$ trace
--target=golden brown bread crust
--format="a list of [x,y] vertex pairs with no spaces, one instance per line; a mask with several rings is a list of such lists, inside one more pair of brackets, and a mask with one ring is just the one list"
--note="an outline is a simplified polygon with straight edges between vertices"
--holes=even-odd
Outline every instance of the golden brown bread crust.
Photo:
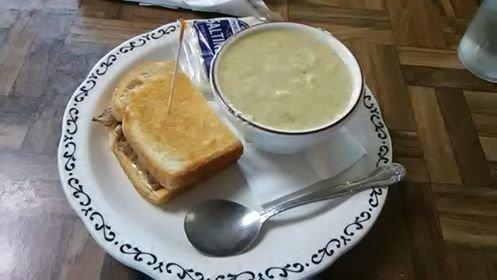
[[155,182],[150,182],[139,169],[130,155],[119,148],[118,133],[116,129],[110,129],[111,150],[115,155],[124,171],[132,183],[136,190],[144,199],[153,204],[159,205],[167,202],[187,190],[199,181],[221,170],[239,158],[243,150],[242,145],[234,145],[230,151],[213,160],[210,164],[205,165],[201,165],[190,173],[189,176],[178,177],[176,183],[184,187],[172,189],[165,188],[162,186],[157,187]]
[[161,184],[171,189],[180,188],[191,185],[236,161],[241,155],[243,151],[242,145],[236,137],[221,121],[205,100],[195,89],[186,75],[179,73],[176,82],[176,89],[170,113],[167,113],[167,91],[170,81],[166,79],[143,86],[130,100],[123,114],[122,124],[124,135],[146,168]]
[[174,61],[151,61],[142,63],[134,67],[128,72],[124,74],[118,82],[113,93],[111,104],[112,114],[116,120],[121,121],[123,112],[131,96],[142,86],[155,80],[165,79],[170,79],[174,65]]
[[115,129],[110,129],[110,134],[111,150],[115,155],[124,171],[132,183],[136,190],[144,199],[153,204],[159,205],[169,201],[181,193],[189,188],[183,188],[171,190],[161,186],[157,187],[153,187],[154,183],[151,183],[139,170],[129,155],[119,148],[118,135]]
[[225,151],[216,155],[207,162],[203,162],[201,161],[194,163],[190,169],[178,174],[177,176],[171,178],[171,183],[177,188],[182,188],[190,186],[195,184],[213,175],[214,175],[239,159],[243,152],[243,147],[240,142],[236,142],[229,147],[227,147]]
[[[131,137],[126,137],[128,142],[139,156],[141,161],[145,167],[161,184],[166,186],[167,189],[174,190],[192,185],[214,174],[235,162],[239,159],[243,152],[243,146],[239,141],[235,141],[221,150],[208,156],[209,157],[199,158],[198,160],[189,162],[188,168],[184,168],[178,172],[164,172],[162,166],[158,165],[155,159],[147,156],[142,146],[136,143],[133,136],[133,133],[126,133],[127,126],[123,125],[123,131],[125,135],[131,135]],[[126,117],[123,117],[123,124],[125,123]]]

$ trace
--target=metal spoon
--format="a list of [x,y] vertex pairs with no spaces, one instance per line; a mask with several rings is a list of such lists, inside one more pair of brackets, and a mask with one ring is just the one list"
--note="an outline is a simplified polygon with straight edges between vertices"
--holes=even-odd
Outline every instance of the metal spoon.
[[292,208],[313,202],[334,198],[349,194],[353,194],[374,187],[383,187],[400,181],[407,174],[405,169],[401,164],[393,163],[388,165],[380,166],[363,179],[351,182],[346,182],[330,187],[326,185],[331,179],[318,182],[320,187],[314,189],[310,186],[311,191],[296,196],[268,208],[260,212],[250,209],[238,203],[232,201],[216,199],[203,202],[187,213],[184,220],[184,228],[188,239],[195,248],[206,254],[214,256],[226,256],[238,254],[248,249],[258,235],[264,222],[275,215]]

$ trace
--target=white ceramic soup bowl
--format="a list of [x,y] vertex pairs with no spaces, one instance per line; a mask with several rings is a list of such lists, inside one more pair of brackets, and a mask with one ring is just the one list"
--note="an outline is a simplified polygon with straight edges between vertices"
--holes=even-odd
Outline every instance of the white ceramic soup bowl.
[[[330,137],[333,137],[333,132],[339,127],[345,124],[356,107],[364,88],[363,75],[358,63],[354,56],[346,46],[328,32],[307,25],[288,22],[274,22],[272,23],[264,23],[250,27],[234,35],[227,40],[218,51],[213,59],[210,71],[211,83],[211,87],[216,100],[229,120],[242,134],[246,141],[253,144],[258,148],[268,152],[283,154],[297,153]],[[289,29],[306,32],[319,41],[324,42],[330,46],[330,52],[333,51],[338,54],[345,63],[348,68],[351,75],[352,83],[352,91],[345,110],[339,113],[337,117],[322,125],[298,131],[290,131],[266,126],[251,120],[247,117],[233,105],[225,95],[220,87],[217,70],[222,62],[224,54],[229,52],[235,42],[250,34],[260,32],[269,29]],[[253,58],[256,59],[265,59],[263,58]]]

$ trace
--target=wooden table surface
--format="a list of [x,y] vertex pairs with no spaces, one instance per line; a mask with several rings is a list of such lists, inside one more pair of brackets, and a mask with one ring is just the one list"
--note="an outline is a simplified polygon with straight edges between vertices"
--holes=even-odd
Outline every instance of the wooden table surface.
[[[319,277],[329,279],[497,279],[497,85],[488,83],[473,76],[460,65],[456,53],[457,44],[477,6],[476,0],[278,0],[268,3],[290,20],[322,27],[344,41],[357,56],[364,70],[367,83],[376,95],[393,139],[395,160],[405,164],[409,174],[406,181],[390,190],[385,207],[374,227],[364,240]],[[61,131],[61,118],[66,104],[72,93],[98,59],[119,43],[135,35],[172,21],[179,16],[186,18],[208,17],[212,15],[145,7],[119,1],[85,0],[0,0],[0,279],[147,279],[144,275],[125,267],[106,254],[93,240],[65,199],[58,178],[55,153]]]

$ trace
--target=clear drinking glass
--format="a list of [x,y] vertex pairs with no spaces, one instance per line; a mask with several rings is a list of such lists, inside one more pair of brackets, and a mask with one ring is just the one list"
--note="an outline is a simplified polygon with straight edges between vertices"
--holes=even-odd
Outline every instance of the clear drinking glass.
[[485,80],[492,82],[497,83],[497,0],[484,0],[480,6],[476,14],[471,22],[458,47],[458,56],[463,65],[472,73]]

